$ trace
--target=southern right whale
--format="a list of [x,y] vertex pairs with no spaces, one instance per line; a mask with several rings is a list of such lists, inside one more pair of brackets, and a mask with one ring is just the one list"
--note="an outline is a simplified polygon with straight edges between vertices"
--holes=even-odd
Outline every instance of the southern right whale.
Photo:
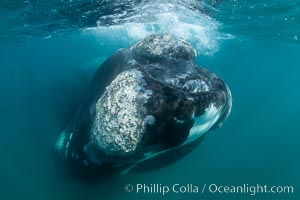
[[222,79],[215,74],[195,64],[196,51],[189,43],[170,35],[151,35],[140,41],[128,49],[120,49],[103,63],[95,74],[85,98],[79,108],[77,113],[59,137],[56,143],[55,148],[60,158],[68,163],[70,167],[80,173],[87,171],[91,176],[113,172],[142,171],[161,167],[177,160],[195,148],[202,139],[204,134],[210,130],[220,127],[230,114],[232,103],[232,98],[229,88]]

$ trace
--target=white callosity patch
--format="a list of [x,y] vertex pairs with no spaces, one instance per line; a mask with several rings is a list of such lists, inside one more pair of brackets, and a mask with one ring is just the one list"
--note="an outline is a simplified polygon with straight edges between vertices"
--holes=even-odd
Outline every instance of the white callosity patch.
[[[176,58],[180,56],[183,56],[183,54],[190,57],[191,58],[195,58],[196,56],[196,51],[190,44],[183,40],[174,38],[173,36],[169,35],[152,35],[139,42],[130,49],[134,51],[141,55],[143,55],[149,57],[172,57]],[[180,50],[180,52],[177,51]]]
[[208,86],[204,81],[200,80],[196,79],[198,80],[190,80],[185,83],[182,87],[183,90],[186,91],[193,93],[195,93],[207,91],[209,90],[209,87]]
[[150,97],[153,91],[144,89],[146,84],[140,71],[135,69],[127,71],[121,73],[113,80],[109,86],[107,86],[105,92],[96,104],[96,114],[91,133],[91,142],[95,144],[96,147],[108,155],[127,155],[133,153],[137,147],[143,135],[142,135],[145,129],[145,125],[144,120],[146,111],[144,105]]
[[170,86],[190,93],[196,93],[209,91],[209,87],[207,83],[205,81],[198,79],[191,79],[186,81],[186,79],[190,79],[189,74],[182,74],[180,73],[174,77],[169,78],[165,78],[165,82]]
[[156,120],[154,116],[152,115],[147,115],[145,119],[145,123],[151,125],[153,125],[154,124]]
[[203,135],[205,133],[216,123],[220,116],[220,112],[222,109],[222,107],[217,108],[214,104],[210,104],[209,107],[206,108],[204,114],[199,117],[197,117],[193,116],[194,120],[194,122],[193,126],[190,130],[189,134],[188,139],[185,143],[187,143],[196,139]]

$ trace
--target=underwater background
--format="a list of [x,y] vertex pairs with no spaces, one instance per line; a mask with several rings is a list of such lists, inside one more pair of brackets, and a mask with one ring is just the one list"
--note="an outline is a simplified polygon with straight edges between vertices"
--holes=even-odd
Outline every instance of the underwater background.
[[[133,199],[300,199],[300,100],[300,1],[294,0],[223,0],[206,0],[202,1],[190,0],[135,0],[114,1],[102,0],[0,0],[0,175],[0,200],[28,199],[32,200]],[[153,33],[167,33],[185,39],[197,49],[197,64],[212,71],[225,80],[231,90],[233,98],[233,106],[231,115],[221,128],[209,132],[201,144],[187,156],[171,165],[155,171],[117,176],[97,184],[89,184],[75,177],[67,170],[57,165],[53,149],[57,137],[74,114],[94,73],[103,61],[119,48],[127,48],[139,40]],[[293,194],[213,194],[208,192],[196,194],[145,194],[127,193],[123,188],[128,184],[136,185],[140,183],[170,185],[178,183],[182,185],[191,184],[201,186],[205,184],[230,185],[257,184],[273,186],[293,186],[294,190]]]

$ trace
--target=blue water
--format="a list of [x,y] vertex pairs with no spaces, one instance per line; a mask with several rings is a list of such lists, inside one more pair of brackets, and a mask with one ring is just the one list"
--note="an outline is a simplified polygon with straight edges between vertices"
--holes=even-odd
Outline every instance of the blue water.
[[[279,1],[213,0],[201,2],[193,0],[135,1],[127,1],[39,0],[5,0],[0,2],[0,160],[0,200],[21,199],[37,200],[44,199],[70,200],[77,199],[252,199],[300,199],[300,194],[300,130],[299,125],[300,99],[300,1],[284,0]],[[197,149],[179,161],[165,168],[145,173],[129,174],[119,176],[98,184],[88,184],[76,178],[66,169],[61,168],[55,161],[53,148],[56,138],[74,114],[94,72],[105,59],[117,49],[128,47],[151,33],[169,33],[189,41],[198,51],[197,63],[221,76],[230,87],[233,97],[233,107],[231,115],[224,125],[215,131],[211,131]],[[139,183],[172,185],[178,183],[183,185],[188,183],[201,186],[205,184],[232,185],[252,184],[273,185],[290,185],[294,187],[294,194],[259,194],[252,196],[248,194],[212,194],[208,192],[201,194],[169,194],[164,197],[160,194],[146,194],[126,193],[124,189],[125,185]]]

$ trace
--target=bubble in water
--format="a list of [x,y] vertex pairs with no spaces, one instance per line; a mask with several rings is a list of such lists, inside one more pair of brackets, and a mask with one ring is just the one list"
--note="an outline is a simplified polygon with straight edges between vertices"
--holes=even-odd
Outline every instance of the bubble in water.
[[91,33],[96,35],[103,40],[112,41],[118,40],[118,42],[123,41],[128,46],[135,42],[152,34],[170,34],[183,39],[193,44],[199,53],[200,54],[210,54],[216,52],[218,49],[220,40],[231,37],[232,36],[219,33],[220,24],[205,13],[199,11],[199,9],[192,9],[188,4],[184,4],[184,0],[180,5],[177,1],[176,4],[169,1],[162,2],[160,1],[150,1],[152,2],[141,3],[140,5],[136,5],[133,11],[121,16],[119,15],[115,15],[105,16],[105,19],[114,23],[109,26],[105,26],[101,25],[104,18],[100,18],[98,21],[98,27],[87,29],[85,29],[85,32]]

